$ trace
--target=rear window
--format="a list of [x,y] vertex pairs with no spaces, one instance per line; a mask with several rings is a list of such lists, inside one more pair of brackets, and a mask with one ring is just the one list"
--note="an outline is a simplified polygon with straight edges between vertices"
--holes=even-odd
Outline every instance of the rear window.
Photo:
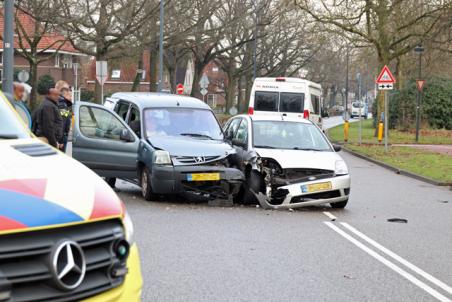
[[255,98],[254,109],[258,111],[278,111],[278,103],[279,93],[277,92],[270,92],[256,91],[255,94]]
[[285,112],[303,112],[304,106],[304,94],[302,93],[281,93],[280,96],[280,110],[278,111]]

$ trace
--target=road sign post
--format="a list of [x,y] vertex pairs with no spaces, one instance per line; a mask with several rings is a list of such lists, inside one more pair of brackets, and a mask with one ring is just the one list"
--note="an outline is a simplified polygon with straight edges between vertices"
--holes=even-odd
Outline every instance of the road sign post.
[[108,70],[107,61],[97,61],[96,64],[96,77],[98,81],[101,86],[101,104],[103,104],[104,100],[104,85],[108,77]]
[[205,102],[205,96],[208,92],[208,90],[207,89],[210,83],[207,75],[205,74],[204,73],[200,80],[199,84],[200,88],[200,93],[201,93],[203,97],[203,101]]
[[359,137],[358,142],[360,146],[362,142],[362,121],[361,96],[361,74],[359,73],[357,74],[358,88],[358,93],[359,111]]
[[388,90],[393,90],[393,84],[397,82],[389,69],[385,64],[376,81],[379,90],[382,90],[384,94],[384,140],[385,152],[389,151],[388,150],[388,132],[389,110],[389,101]]

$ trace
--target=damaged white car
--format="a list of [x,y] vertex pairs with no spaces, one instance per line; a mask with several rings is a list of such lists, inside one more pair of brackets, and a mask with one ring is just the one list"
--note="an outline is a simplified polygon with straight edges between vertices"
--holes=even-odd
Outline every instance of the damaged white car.
[[236,161],[247,178],[242,191],[242,196],[245,203],[258,203],[265,208],[279,209],[296,208],[329,203],[334,208],[344,208],[347,204],[349,198],[351,181],[347,165],[338,153],[340,146],[332,145],[320,129],[309,120],[284,116],[258,116],[238,115],[229,120],[225,126],[225,136],[237,150]]

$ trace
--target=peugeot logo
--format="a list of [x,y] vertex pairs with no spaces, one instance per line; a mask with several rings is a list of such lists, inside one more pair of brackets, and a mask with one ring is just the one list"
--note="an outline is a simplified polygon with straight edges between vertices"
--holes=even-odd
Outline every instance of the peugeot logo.
[[204,163],[205,161],[205,157],[199,156],[198,157],[194,157],[194,161],[197,163]]
[[75,241],[66,240],[59,243],[53,251],[51,255],[51,271],[53,279],[58,287],[64,290],[72,290],[78,287],[84,279],[86,270],[86,263],[84,254],[81,248]]

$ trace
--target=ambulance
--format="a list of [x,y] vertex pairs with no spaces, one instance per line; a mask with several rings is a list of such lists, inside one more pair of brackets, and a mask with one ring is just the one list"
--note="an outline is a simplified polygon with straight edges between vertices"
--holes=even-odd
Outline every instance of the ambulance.
[[321,85],[304,79],[285,77],[269,78],[271,77],[264,77],[260,78],[256,78],[253,85],[250,97],[248,112],[249,115],[273,115],[297,117],[311,120],[322,129],[321,116],[321,110],[322,106],[321,101],[322,93],[322,89]]
[[88,168],[34,137],[0,90],[0,293],[0,302],[77,301],[99,302],[128,301],[140,301],[142,281],[138,251],[134,238],[132,221],[120,199],[104,181]]

